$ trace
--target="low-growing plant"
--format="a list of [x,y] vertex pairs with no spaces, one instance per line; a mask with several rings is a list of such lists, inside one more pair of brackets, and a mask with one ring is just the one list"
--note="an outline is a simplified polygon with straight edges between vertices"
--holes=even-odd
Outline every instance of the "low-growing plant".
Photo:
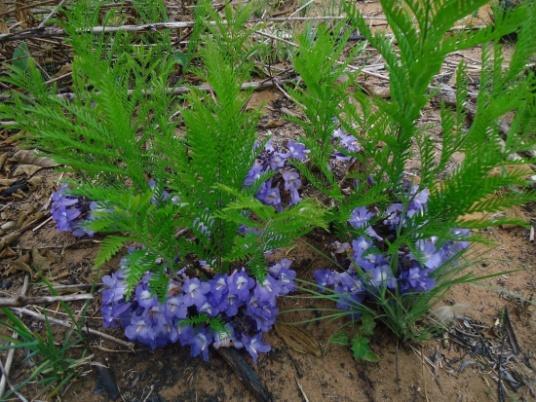
[[[86,34],[83,28],[96,22],[99,9],[87,8],[92,2],[82,1],[73,6],[67,29],[73,49],[73,96],[68,99],[56,96],[54,88],[47,85],[32,61],[26,70],[15,67],[6,81],[18,88],[11,101],[2,107],[2,113],[11,117],[27,133],[30,143],[77,175],[54,196],[52,208],[59,229],[106,234],[95,264],[100,267],[128,244],[130,250],[121,261],[119,271],[103,278],[102,310],[106,325],[120,325],[130,339],[155,347],[176,341],[191,347],[192,355],[207,358],[210,345],[244,347],[255,360],[258,353],[270,349],[262,340],[262,334],[271,328],[277,315],[277,297],[294,289],[294,275],[288,260],[267,266],[266,253],[287,245],[313,228],[324,226],[323,208],[314,200],[306,200],[280,212],[252,197],[270,174],[248,181],[248,175],[259,151],[256,147],[258,112],[246,107],[251,94],[240,87],[250,76],[251,67],[246,56],[250,50],[249,31],[242,29],[252,10],[252,5],[236,10],[227,5],[222,16],[208,10],[214,21],[202,28],[204,46],[194,51],[202,65],[180,62],[208,85],[209,92],[191,85],[185,97],[178,99],[168,89],[178,59],[173,54],[168,36],[131,37],[127,33],[111,37]],[[152,41],[153,46],[136,46],[135,41]],[[181,125],[171,118],[178,115]]]
[[[330,35],[322,25],[316,31],[303,34],[293,62],[304,83],[290,93],[304,106],[303,142],[311,148],[311,158],[299,167],[311,185],[329,197],[325,203],[331,206],[332,227],[343,243],[336,244],[336,263],[341,271],[322,270],[315,274],[320,291],[310,290],[316,296],[335,300],[346,316],[363,318],[367,324],[353,339],[353,349],[357,358],[374,359],[368,346],[375,320],[380,321],[406,342],[420,339],[428,332],[420,324],[434,302],[454,284],[476,280],[474,274],[462,268],[460,257],[471,241],[480,240],[471,230],[514,221],[498,214],[507,208],[534,200],[535,194],[529,189],[526,173],[516,166],[532,161],[521,156],[534,149],[533,133],[535,118],[534,73],[524,67],[535,52],[536,7],[529,2],[507,13],[496,12],[494,24],[478,30],[456,31],[454,25],[487,3],[483,1],[403,1],[382,0],[382,6],[396,45],[386,32],[373,32],[355,6],[347,2],[348,28],[359,32],[383,59],[389,75],[389,99],[371,96],[348,84],[357,82],[347,71],[348,59],[341,60],[346,36]],[[456,75],[456,104],[454,110],[442,102],[440,107],[441,131],[439,138],[434,137],[432,127],[420,123],[421,113],[438,91],[433,82],[448,55],[478,45],[482,47],[482,69],[474,114],[469,118],[466,107],[469,102],[465,66],[460,62]],[[500,37],[515,30],[518,34],[515,50],[506,67]],[[340,151],[343,142],[352,146],[342,150],[350,165],[339,175],[327,158]],[[513,114],[513,120],[505,132],[501,125],[501,118]],[[410,161],[418,162],[418,167],[410,170]]]
[[[85,319],[83,314],[81,319],[73,320],[74,324],[73,328],[67,330],[59,342],[52,329],[47,319],[42,330],[32,330],[13,312],[7,308],[2,308],[2,314],[6,317],[0,321],[0,325],[10,332],[17,334],[17,338],[2,336],[7,346],[0,346],[0,351],[12,349],[19,350],[26,355],[23,360],[29,369],[29,374],[16,382],[15,391],[19,391],[28,386],[36,384],[42,389],[47,391],[49,397],[55,397],[79,374],[81,367],[88,363],[89,356],[85,348],[85,340],[81,328],[84,324]],[[66,306],[61,307],[74,319],[73,311]],[[12,391],[8,391],[3,396],[7,399]]]

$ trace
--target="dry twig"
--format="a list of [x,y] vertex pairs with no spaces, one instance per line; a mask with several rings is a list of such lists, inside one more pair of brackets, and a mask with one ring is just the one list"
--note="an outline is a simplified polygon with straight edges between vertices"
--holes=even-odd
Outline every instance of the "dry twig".
[[[29,316],[41,321],[46,321],[69,328],[73,328],[74,324],[68,321],[62,320],[52,317],[47,317],[44,315],[26,308],[12,308],[15,312]],[[134,350],[134,344],[117,338],[108,334],[90,328],[85,327],[80,330],[89,334],[98,336],[102,338],[119,344],[127,347],[132,350]]]
[[59,302],[65,302],[87,300],[91,300],[94,298],[92,294],[88,293],[83,294],[79,294],[58,296],[39,296],[31,297],[20,295],[15,297],[7,298],[0,298],[0,307],[19,307],[27,305],[45,304]]

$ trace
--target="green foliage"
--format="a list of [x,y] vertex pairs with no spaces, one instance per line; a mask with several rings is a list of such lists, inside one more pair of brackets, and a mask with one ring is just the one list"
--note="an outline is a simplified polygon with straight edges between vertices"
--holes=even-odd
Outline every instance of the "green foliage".
[[359,330],[353,337],[351,341],[351,348],[354,358],[358,360],[362,360],[370,362],[375,362],[379,361],[379,358],[370,347],[370,339],[373,335],[375,326],[375,317],[370,314],[364,314],[361,319],[361,324]]
[[[459,218],[467,213],[482,212],[494,212],[534,198],[534,194],[509,191],[514,186],[524,186],[526,181],[519,171],[510,170],[495,174],[495,170],[512,163],[510,155],[524,151],[535,144],[522,138],[531,131],[528,126],[531,106],[534,96],[531,90],[535,83],[533,74],[525,75],[524,68],[529,56],[534,54],[535,44],[527,37],[534,31],[535,19],[534,6],[527,5],[496,19],[494,26],[473,32],[449,33],[454,24],[480,7],[486,1],[407,1],[403,2],[382,1],[383,8],[397,43],[398,53],[384,33],[372,33],[357,10],[349,5],[347,10],[352,23],[382,56],[389,71],[391,100],[359,99],[363,104],[363,110],[373,110],[363,121],[365,157],[371,161],[374,181],[388,190],[394,199],[408,201],[404,190],[408,161],[418,159],[420,163],[418,174],[421,188],[430,188],[432,192],[429,211],[415,225],[421,237],[441,234],[445,236],[454,227],[459,226]],[[442,134],[439,145],[427,129],[418,125],[418,118],[433,94],[429,89],[446,56],[467,47],[470,41],[471,46],[483,44],[482,72],[476,110],[469,127],[465,126],[464,104],[468,101],[464,65],[460,64],[457,74],[456,110],[451,111],[444,105],[441,109]],[[502,72],[502,50],[498,41],[503,34],[517,29],[520,34],[515,53],[507,70]],[[509,132],[501,134],[498,121],[509,112],[517,112]],[[447,166],[456,152],[464,154],[464,161],[451,172]],[[435,147],[441,150],[438,161],[435,155]],[[490,45],[493,50],[493,58],[488,52]],[[503,135],[507,140],[503,146]]]
[[322,207],[315,201],[307,199],[294,206],[283,211],[279,212],[248,195],[243,195],[227,187],[220,187],[225,191],[235,195],[236,199],[230,203],[221,211],[220,216],[226,220],[246,228],[246,235],[234,238],[234,243],[225,258],[230,261],[244,261],[246,266],[251,269],[256,277],[264,278],[265,268],[263,255],[270,250],[290,246],[294,240],[306,234],[316,228],[327,228]]
[[[46,321],[42,332],[33,331],[13,312],[7,308],[3,308],[2,313],[5,317],[0,320],[0,325],[10,333],[17,333],[17,338],[3,336],[6,346],[0,346],[0,351],[12,349],[22,349],[28,352],[24,359],[33,367],[28,376],[15,385],[16,392],[30,384],[36,383],[43,389],[47,390],[51,399],[59,393],[78,375],[80,367],[88,363],[85,349],[74,358],[73,349],[83,346],[83,336],[78,326],[84,324],[79,320],[74,328],[66,332],[61,342],[58,342],[53,333],[49,322]],[[9,398],[9,391],[3,397]]]
[[[349,240],[362,233],[351,230],[347,222],[353,209],[363,205],[380,212],[395,201],[407,210],[416,192],[407,191],[412,183],[417,190],[430,189],[428,208],[398,227],[395,238],[383,239],[392,270],[396,274],[400,250],[409,250],[418,257],[417,241],[436,236],[440,244],[451,239],[454,227],[481,228],[505,223],[498,214],[506,209],[536,199],[525,172],[515,166],[535,162],[529,155],[535,148],[535,74],[526,65],[536,53],[536,5],[529,1],[508,12],[496,11],[493,25],[477,30],[457,30],[452,28],[488,2],[483,0],[403,0],[382,0],[381,4],[393,37],[386,32],[372,30],[352,2],[346,2],[349,28],[359,32],[382,58],[389,75],[390,98],[386,99],[366,95],[358,90],[351,90],[346,80],[348,59],[342,64],[340,60],[346,40],[344,35],[339,39],[338,29],[328,33],[322,26],[313,35],[307,30],[301,37],[293,63],[302,78],[303,86],[290,93],[303,107],[304,121],[296,121],[304,130],[304,141],[311,149],[310,165],[298,167],[310,183],[326,196],[325,203],[333,207],[328,217],[342,240]],[[420,294],[402,294],[383,290],[362,313],[374,312],[379,320],[405,341],[416,341],[427,335],[418,325],[437,298],[455,284],[477,280],[454,261],[433,274],[439,285],[431,292]],[[455,104],[440,104],[441,136],[419,120],[423,111],[441,90],[434,81],[448,55],[474,46],[482,47],[482,69],[477,96],[468,92],[466,68],[462,62],[457,67]],[[328,165],[329,156],[338,150],[330,138],[337,127],[356,137],[363,150],[354,155],[358,168],[335,183]],[[372,359],[368,337],[359,331],[352,341],[352,349],[357,358]],[[518,35],[513,55],[506,62],[501,38],[512,31]],[[350,195],[344,195],[329,187],[329,183],[339,184],[350,178],[359,182]],[[503,118],[512,117],[511,124],[504,124]],[[470,220],[465,217],[469,214],[479,217]],[[477,103],[473,110],[467,105]]]
[[[101,266],[128,244],[143,247],[127,255],[128,271],[126,277],[130,292],[148,270],[153,273],[150,283],[151,290],[162,297],[166,293],[169,275],[196,259],[208,261],[217,272],[224,272],[240,264],[246,264],[261,279],[266,269],[263,253],[276,247],[288,246],[293,239],[322,224],[323,209],[310,201],[278,217],[274,210],[259,203],[248,204],[254,193],[243,188],[245,178],[256,157],[254,146],[257,137],[258,111],[245,108],[252,93],[241,89],[252,71],[247,55],[255,49],[244,26],[254,7],[253,3],[235,10],[230,4],[223,9],[223,18],[204,1],[197,7],[194,40],[203,43],[202,48],[189,48],[187,68],[210,88],[208,92],[192,85],[185,97],[178,99],[168,89],[178,59],[173,55],[169,32],[150,32],[134,36],[121,32],[110,36],[85,33],[83,28],[98,23],[100,10],[91,7],[91,1],[81,1],[71,7],[66,28],[73,51],[73,95],[68,97],[56,96],[56,88],[46,84],[31,58],[26,68],[14,67],[5,82],[17,88],[11,100],[0,107],[0,116],[15,120],[18,128],[27,133],[27,141],[77,175],[77,181],[72,183],[73,192],[98,203],[86,228],[111,236],[104,240],[94,265]],[[141,22],[164,20],[166,16],[161,2],[135,1],[134,5]],[[241,224],[262,228],[262,235],[239,235]],[[199,57],[202,67],[190,63],[195,54]],[[213,24],[202,20],[209,15]]]
[[328,30],[325,25],[321,25],[315,30],[309,28],[298,37],[299,47],[292,60],[294,68],[303,82],[303,88],[288,88],[289,93],[298,103],[302,108],[306,119],[288,118],[305,130],[301,140],[310,151],[310,159],[318,174],[310,171],[307,166],[298,166],[300,172],[313,182],[320,191],[329,196],[339,200],[342,196],[339,186],[329,166],[329,161],[333,151],[332,136],[338,125],[338,119],[346,108],[353,108],[348,101],[348,91],[352,81],[345,71],[353,53],[342,61],[349,34],[344,34],[340,38]]

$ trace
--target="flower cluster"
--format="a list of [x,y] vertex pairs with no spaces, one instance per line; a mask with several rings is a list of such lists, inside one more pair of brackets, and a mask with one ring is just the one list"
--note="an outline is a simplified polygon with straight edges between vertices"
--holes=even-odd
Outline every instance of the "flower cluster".
[[314,274],[317,283],[321,289],[331,288],[337,296],[337,305],[340,309],[353,310],[369,296],[373,296],[379,289],[397,290],[401,293],[417,293],[428,292],[436,286],[435,271],[469,246],[468,238],[469,230],[456,229],[453,234],[454,240],[440,243],[436,236],[416,241],[414,253],[406,247],[398,251],[396,263],[394,264],[391,256],[387,255],[385,238],[395,238],[399,226],[404,227],[412,217],[425,211],[429,195],[428,188],[421,191],[414,187],[410,190],[411,200],[405,208],[402,203],[392,203],[383,214],[373,211],[366,207],[360,207],[353,210],[347,223],[362,234],[350,243],[337,244],[337,252],[349,254],[350,266],[346,272],[338,272],[326,269],[317,270]]
[[57,230],[65,232],[71,232],[75,237],[93,236],[93,232],[88,230],[83,227],[83,223],[90,218],[91,212],[97,208],[96,203],[91,202],[83,197],[68,195],[68,186],[63,184],[52,194],[51,211],[52,217],[56,224]]
[[[147,273],[135,288],[131,297],[127,297],[127,288],[125,274],[128,268],[128,258],[123,258],[118,272],[103,277],[102,314],[105,327],[118,326],[123,327],[127,338],[153,348],[177,342],[184,346],[190,346],[192,356],[201,356],[207,361],[210,345],[215,348],[232,346],[238,349],[244,348],[256,362],[259,353],[270,351],[270,346],[263,341],[262,335],[271,329],[275,322],[278,313],[277,298],[290,292],[295,288],[295,271],[290,269],[291,261],[284,259],[270,267],[264,280],[260,282],[249,276],[244,268],[236,270],[229,274],[217,274],[213,278],[205,280],[187,275],[183,269],[170,281],[165,299],[160,301],[149,289],[151,274]],[[218,327],[210,324],[214,322],[219,322]]]
[[271,205],[279,211],[283,209],[285,205],[296,205],[301,199],[299,191],[303,185],[297,170],[291,167],[290,161],[293,159],[301,162],[305,161],[309,152],[303,144],[288,139],[285,150],[273,145],[271,141],[267,142],[263,150],[259,156],[255,161],[244,182],[244,186],[251,186],[264,175],[273,173],[272,177],[262,183],[256,194],[256,198],[267,205]]

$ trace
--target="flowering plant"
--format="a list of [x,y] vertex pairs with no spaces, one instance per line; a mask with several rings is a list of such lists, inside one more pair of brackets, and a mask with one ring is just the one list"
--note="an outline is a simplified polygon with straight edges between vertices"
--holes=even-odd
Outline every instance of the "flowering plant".
[[[2,107],[29,134],[31,142],[77,175],[67,188],[62,186],[53,196],[52,213],[59,229],[71,231],[76,235],[99,233],[106,235],[94,263],[99,268],[128,245],[135,248],[121,259],[119,271],[103,278],[102,310],[106,325],[120,325],[128,338],[153,347],[177,341],[191,347],[192,355],[207,357],[209,345],[243,347],[256,359],[258,353],[270,349],[262,340],[262,334],[271,328],[277,316],[277,299],[292,290],[295,275],[286,259],[268,268],[265,255],[272,250],[290,245],[294,239],[317,227],[326,227],[320,203],[299,197],[300,179],[290,167],[281,170],[285,189],[291,193],[291,201],[285,210],[276,202],[264,204],[254,197],[260,187],[266,179],[248,173],[259,155],[255,148],[258,111],[245,109],[251,93],[242,89],[242,83],[249,78],[251,66],[244,55],[250,51],[249,31],[242,28],[250,16],[252,5],[234,10],[230,5],[225,8],[225,22],[217,12],[210,13],[216,24],[207,24],[200,18],[195,32],[204,34],[204,45],[191,54],[188,72],[208,83],[210,94],[193,87],[181,100],[168,91],[177,62],[172,53],[169,32],[152,32],[139,36],[126,34],[95,36],[85,28],[97,25],[100,10],[89,1],[79,1],[70,9],[66,27],[73,50],[73,96],[68,99],[56,97],[53,86],[48,86],[35,64],[30,59],[26,71],[14,66],[9,82],[27,91],[15,91],[13,100]],[[166,18],[157,2],[136,2],[141,18]],[[282,158],[276,169],[282,168],[286,157],[302,158],[306,151],[296,143],[288,145],[288,155],[264,150]],[[146,42],[151,46],[138,46],[137,41]]]
[[[296,273],[290,269],[291,261],[284,259],[270,267],[264,280],[260,281],[248,275],[245,269],[234,270],[229,274],[216,274],[210,279],[199,279],[188,275],[188,267],[177,271],[169,283],[164,301],[158,299],[149,289],[151,273],[146,273],[133,292],[133,297],[128,297],[128,287],[125,280],[129,260],[122,258],[120,270],[103,278],[104,287],[102,305],[102,311],[105,327],[118,325],[123,327],[128,338],[153,348],[176,342],[191,348],[192,357],[200,355],[206,360],[211,345],[215,348],[232,346],[239,349],[244,348],[256,362],[259,352],[267,352],[271,348],[262,340],[262,334],[270,330],[275,322],[277,314],[277,297],[287,294],[295,288],[294,280]],[[145,253],[142,249],[131,253]]]
[[[529,189],[526,174],[515,165],[529,161],[527,151],[534,143],[530,133],[534,114],[534,74],[527,74],[525,65],[536,46],[530,38],[534,33],[536,7],[529,2],[508,13],[495,12],[494,25],[474,32],[450,33],[454,24],[479,8],[485,1],[405,1],[383,0],[382,7],[397,45],[381,31],[372,31],[356,7],[349,2],[345,3],[349,26],[365,37],[369,45],[382,57],[389,76],[389,97],[379,97],[360,89],[359,70],[348,65],[350,59],[342,56],[350,44],[340,25],[333,26],[333,32],[321,24],[316,30],[309,29],[297,38],[299,45],[292,62],[303,84],[287,90],[303,108],[304,119],[296,121],[303,129],[301,141],[311,150],[307,164],[295,163],[301,174],[330,208],[331,228],[341,242],[335,248],[337,270],[320,270],[314,275],[322,291],[310,290],[317,298],[323,294],[342,309],[341,316],[361,317],[362,324],[352,341],[352,348],[357,358],[375,359],[367,343],[378,319],[403,340],[418,340],[423,332],[418,326],[438,296],[455,284],[476,279],[471,274],[463,274],[459,258],[471,242],[479,239],[469,231],[508,222],[524,223],[502,217],[503,209],[535,199],[535,193]],[[482,70],[476,106],[469,120],[467,111],[468,93],[465,66],[461,62],[456,72],[456,95],[449,106],[441,102],[439,136],[419,119],[441,84],[434,80],[448,54],[482,43]],[[511,31],[519,32],[515,55],[504,69],[500,37]],[[351,161],[338,172],[330,162],[329,156],[339,152]],[[515,112],[511,126],[506,129],[499,120],[508,112]],[[340,139],[339,144],[332,141],[332,136]],[[341,149],[348,142],[352,148]]]

